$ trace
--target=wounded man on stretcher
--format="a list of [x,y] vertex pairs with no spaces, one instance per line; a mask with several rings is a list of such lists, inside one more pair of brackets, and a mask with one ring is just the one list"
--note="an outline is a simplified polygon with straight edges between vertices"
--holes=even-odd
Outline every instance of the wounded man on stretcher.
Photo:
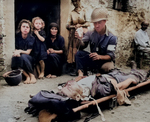
[[[135,85],[146,80],[149,75],[149,72],[144,70],[137,70],[135,66],[136,65],[134,61],[132,61],[131,64],[131,70],[129,73],[125,73],[117,69],[112,70],[111,72],[107,74],[97,75],[93,75],[86,77],[78,77],[73,80],[67,81],[64,86],[58,86],[59,90],[56,94],[52,91],[46,91],[42,90],[37,94],[30,99],[28,103],[28,107],[24,110],[30,114],[34,115],[38,115],[40,111],[44,109],[48,111],[52,114],[54,114],[58,116],[55,118],[58,122],[63,120],[63,122],[70,120],[74,120],[75,119],[80,118],[80,112],[74,112],[73,109],[74,108],[78,107],[82,101],[94,99],[98,99],[113,94],[117,94],[117,98],[121,97],[118,91],[120,91],[126,88],[130,85],[133,84]],[[118,100],[119,105],[125,104],[124,103],[124,101]],[[126,104],[130,104],[130,101],[129,103]]]

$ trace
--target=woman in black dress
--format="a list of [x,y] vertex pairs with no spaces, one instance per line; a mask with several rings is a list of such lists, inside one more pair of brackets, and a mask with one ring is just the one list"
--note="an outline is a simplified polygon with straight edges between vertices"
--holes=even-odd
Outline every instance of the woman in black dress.
[[13,70],[16,69],[20,68],[23,69],[23,74],[25,75],[26,79],[24,82],[25,84],[36,83],[36,79],[33,73],[33,59],[30,55],[31,52],[33,47],[33,42],[34,44],[35,39],[32,35],[31,37],[31,32],[32,28],[31,23],[29,20],[24,19],[22,20],[21,20],[18,26],[18,30],[16,35],[15,44],[15,50],[12,58],[12,62],[11,67]]
[[47,54],[47,59],[45,61],[45,74],[47,78],[53,78],[57,76],[61,75],[62,71],[62,67],[65,60],[65,56],[64,51],[65,47],[64,46],[64,39],[63,37],[59,35],[59,28],[57,24],[55,23],[51,23],[49,29],[50,32],[49,33],[48,37],[46,38]]

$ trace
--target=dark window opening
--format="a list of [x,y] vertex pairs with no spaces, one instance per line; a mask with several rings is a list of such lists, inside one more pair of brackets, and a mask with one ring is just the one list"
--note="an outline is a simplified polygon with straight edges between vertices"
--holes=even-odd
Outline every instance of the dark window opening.
[[52,22],[56,22],[59,26],[60,24],[60,0],[15,0],[15,30],[16,30],[19,23],[22,19],[27,19],[31,21],[33,20],[31,19],[38,16],[40,17],[44,20],[45,24],[45,30],[47,34],[49,30],[48,31],[49,24]]
[[128,0],[113,0],[113,9],[120,11],[126,12],[127,10],[127,8]]

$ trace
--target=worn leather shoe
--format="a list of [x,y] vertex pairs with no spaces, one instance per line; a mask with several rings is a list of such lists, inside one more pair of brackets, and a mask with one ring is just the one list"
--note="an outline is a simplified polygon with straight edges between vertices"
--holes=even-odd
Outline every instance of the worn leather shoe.
[[132,60],[130,63],[131,70],[132,69],[136,69],[137,67],[137,66],[136,62]]
[[73,72],[72,73],[71,71],[70,76],[77,76],[77,72],[75,71]]

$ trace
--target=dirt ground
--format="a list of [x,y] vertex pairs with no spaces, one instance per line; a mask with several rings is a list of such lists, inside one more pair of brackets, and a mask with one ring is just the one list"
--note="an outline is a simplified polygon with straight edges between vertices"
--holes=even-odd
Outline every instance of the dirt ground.
[[[8,86],[4,79],[0,81],[0,122],[38,122],[38,121],[37,117],[33,117],[30,115],[24,112],[24,108],[27,107],[28,100],[30,99],[29,96],[31,94],[35,94],[39,92],[41,90],[53,90],[53,91],[57,90],[57,87],[58,83],[62,83],[73,78],[75,78],[68,75],[61,75],[63,76],[52,79],[37,80],[37,84],[23,84],[23,82],[22,82],[17,86]],[[150,99],[149,94],[150,96],[150,90],[147,90],[137,94],[131,99],[132,105],[130,106],[118,106],[111,110],[110,109],[106,109],[102,111],[105,117],[106,121],[107,122],[149,122],[150,120]],[[81,112],[81,119],[76,122],[83,122],[85,118],[86,117],[90,115],[84,112]],[[98,122],[102,121],[100,116],[99,116],[89,121],[94,122]]]

